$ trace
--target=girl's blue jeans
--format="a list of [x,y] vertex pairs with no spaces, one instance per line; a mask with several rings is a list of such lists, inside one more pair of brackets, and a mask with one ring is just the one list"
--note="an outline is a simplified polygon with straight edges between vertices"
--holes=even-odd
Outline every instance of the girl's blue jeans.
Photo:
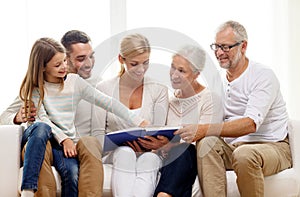
[[27,128],[24,132],[22,136],[21,145],[21,149],[22,151],[26,143],[26,150],[24,156],[24,162],[20,164],[23,165],[23,176],[22,181],[21,190],[26,189],[32,189],[36,191],[38,187],[38,180],[41,167],[44,160],[44,156],[46,148],[47,141],[52,137],[51,127],[44,123],[40,122],[36,122]]

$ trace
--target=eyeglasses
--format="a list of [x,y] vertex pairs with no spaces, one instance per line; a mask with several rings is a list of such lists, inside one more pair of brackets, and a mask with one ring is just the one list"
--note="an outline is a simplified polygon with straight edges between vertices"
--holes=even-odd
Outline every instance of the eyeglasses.
[[210,47],[213,51],[217,51],[219,48],[224,52],[229,52],[231,48],[236,47],[234,46],[238,46],[244,41],[239,41],[241,42],[238,42],[232,45],[223,45],[215,44],[215,43],[210,45]]

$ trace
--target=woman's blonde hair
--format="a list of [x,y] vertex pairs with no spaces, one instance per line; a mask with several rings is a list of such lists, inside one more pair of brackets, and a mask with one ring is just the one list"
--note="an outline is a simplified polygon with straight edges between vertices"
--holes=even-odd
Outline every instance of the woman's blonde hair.
[[[151,48],[148,40],[145,36],[135,33],[137,34],[131,34],[124,37],[121,42],[120,47],[120,55],[121,55],[123,59],[135,57],[136,56],[142,54],[146,52],[150,53],[151,52]],[[125,71],[125,69],[123,65],[121,65],[121,69],[119,73],[119,76],[123,75],[123,74]]]
[[[53,39],[49,38],[39,38],[34,44],[31,50],[28,67],[27,72],[24,78],[20,88],[19,95],[25,106],[29,105],[27,106],[30,108],[25,107],[26,115],[29,115],[32,99],[34,89],[37,89],[40,97],[38,103],[38,108],[40,107],[42,102],[44,98],[44,70],[48,62],[54,57],[56,53],[60,52],[61,53],[65,53],[65,49],[60,43]],[[63,86],[63,78],[61,81],[62,88]]]

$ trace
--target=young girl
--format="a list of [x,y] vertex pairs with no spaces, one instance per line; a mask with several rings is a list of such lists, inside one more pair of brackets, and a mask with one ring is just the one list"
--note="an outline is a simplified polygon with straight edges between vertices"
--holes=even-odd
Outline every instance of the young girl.
[[[78,147],[75,140],[76,134],[74,123],[74,119],[77,105],[80,100],[83,99],[113,113],[127,121],[134,126],[142,126],[148,123],[128,110],[124,105],[112,98],[102,93],[91,86],[83,79],[76,74],[67,74],[66,56],[64,47],[58,42],[50,38],[41,38],[35,42],[32,48],[27,72],[20,89],[20,97],[25,104],[32,101],[38,107],[36,120],[44,122],[51,126],[52,132],[55,140],[52,140],[53,151],[53,164],[60,174],[62,181],[62,196],[68,196],[68,197],[80,195],[95,195],[87,193],[90,191],[82,191],[77,189],[78,171],[78,161],[81,166],[87,165],[86,162],[92,162],[89,160],[81,160],[80,153],[87,151],[81,149],[85,146]],[[102,176],[104,175],[90,173],[87,177],[84,170],[80,169],[80,176],[86,177],[93,181],[93,176]],[[95,166],[99,169],[99,161]],[[88,171],[94,168],[84,168]],[[30,104],[28,110],[28,117],[30,110]]]

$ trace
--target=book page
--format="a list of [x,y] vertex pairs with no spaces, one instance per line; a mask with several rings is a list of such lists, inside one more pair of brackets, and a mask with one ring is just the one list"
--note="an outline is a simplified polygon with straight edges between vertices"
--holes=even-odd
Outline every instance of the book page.
[[105,135],[110,135],[126,132],[136,131],[139,130],[137,131],[143,130],[145,129],[141,127],[131,127],[133,128],[124,129],[110,132]]
[[145,127],[145,130],[146,132],[151,131],[157,131],[172,130],[177,130],[183,127],[181,126],[156,126],[158,127],[154,126],[149,126],[151,127]]

